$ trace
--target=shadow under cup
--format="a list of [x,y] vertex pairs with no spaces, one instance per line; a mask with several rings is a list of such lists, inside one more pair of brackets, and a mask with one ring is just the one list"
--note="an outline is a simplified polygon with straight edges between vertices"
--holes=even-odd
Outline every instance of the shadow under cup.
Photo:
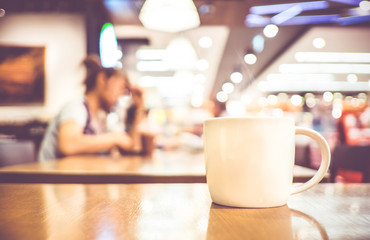
[[328,239],[328,236],[324,227],[314,218],[302,212],[290,208],[286,205],[274,208],[254,209],[229,208],[213,204],[212,204],[210,209],[207,232],[207,238],[211,239],[216,237],[220,239],[230,239],[230,233],[234,233],[241,237],[239,239],[274,239],[289,240],[298,239],[299,231],[309,232],[311,237],[315,235],[315,239]]
[[213,202],[218,204],[235,207],[261,208],[281,206],[287,203],[288,198],[292,192],[292,188],[295,146],[295,139],[296,129],[293,119],[287,118],[255,117],[245,117],[241,118],[215,118],[206,120],[204,125],[205,133],[204,142],[207,182]]

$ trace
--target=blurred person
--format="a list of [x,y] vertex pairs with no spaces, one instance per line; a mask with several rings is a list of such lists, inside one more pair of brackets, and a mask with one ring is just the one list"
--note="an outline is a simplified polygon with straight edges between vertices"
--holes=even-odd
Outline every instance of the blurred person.
[[72,100],[65,105],[57,115],[49,124],[41,145],[38,157],[38,161],[42,161],[59,158],[70,155],[96,153],[108,153],[112,149],[116,148],[131,152],[136,152],[141,151],[140,136],[137,126],[138,120],[133,120],[129,130],[125,132],[106,132],[106,114],[112,110],[119,97],[128,92],[131,93],[133,105],[138,109],[143,109],[143,104],[142,95],[137,88],[130,86],[128,76],[120,70],[112,68],[102,68],[99,57],[92,55],[86,58],[83,63],[87,70],[84,83],[86,87],[84,97]]
[[369,115],[370,111],[366,112],[366,110],[357,110],[359,111],[352,110],[342,111],[342,115],[337,121],[337,126],[339,144],[346,145],[356,146],[363,145],[370,145],[370,129],[366,119]]

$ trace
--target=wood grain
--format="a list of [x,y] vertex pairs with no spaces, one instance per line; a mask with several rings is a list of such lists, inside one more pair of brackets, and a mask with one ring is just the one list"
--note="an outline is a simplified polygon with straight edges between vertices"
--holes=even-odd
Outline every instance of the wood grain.
[[212,204],[206,184],[50,184],[0,184],[0,239],[209,239],[311,239],[370,239],[370,184],[321,184],[303,193],[291,196],[287,205],[275,208],[257,209],[233,208]]

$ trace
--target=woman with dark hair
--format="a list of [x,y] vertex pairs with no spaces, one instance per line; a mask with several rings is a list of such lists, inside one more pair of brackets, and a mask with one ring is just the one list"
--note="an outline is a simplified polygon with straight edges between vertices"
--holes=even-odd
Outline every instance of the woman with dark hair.
[[[87,70],[86,77],[84,83],[86,87],[84,98],[73,100],[66,104],[55,118],[50,123],[46,132],[40,148],[38,159],[42,161],[54,159],[70,155],[92,153],[108,152],[113,148],[118,148],[126,151],[133,152],[141,150],[140,137],[137,127],[138,121],[133,120],[129,132],[106,132],[105,117],[102,118],[98,116],[104,116],[112,110],[119,97],[128,92],[131,92],[133,103],[138,110],[143,109],[143,101],[141,91],[134,87],[130,86],[127,75],[120,70],[109,68],[103,68],[100,63],[99,58],[95,56],[88,56],[83,62]],[[135,111],[139,113],[142,111]]]

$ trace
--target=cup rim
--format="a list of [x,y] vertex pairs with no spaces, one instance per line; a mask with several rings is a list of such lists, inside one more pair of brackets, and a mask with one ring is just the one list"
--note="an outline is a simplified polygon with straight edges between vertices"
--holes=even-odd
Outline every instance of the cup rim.
[[205,123],[210,122],[218,121],[233,120],[270,120],[274,120],[293,121],[294,123],[294,119],[291,117],[283,117],[265,116],[250,116],[234,117],[228,116],[226,117],[214,117],[204,120]]

